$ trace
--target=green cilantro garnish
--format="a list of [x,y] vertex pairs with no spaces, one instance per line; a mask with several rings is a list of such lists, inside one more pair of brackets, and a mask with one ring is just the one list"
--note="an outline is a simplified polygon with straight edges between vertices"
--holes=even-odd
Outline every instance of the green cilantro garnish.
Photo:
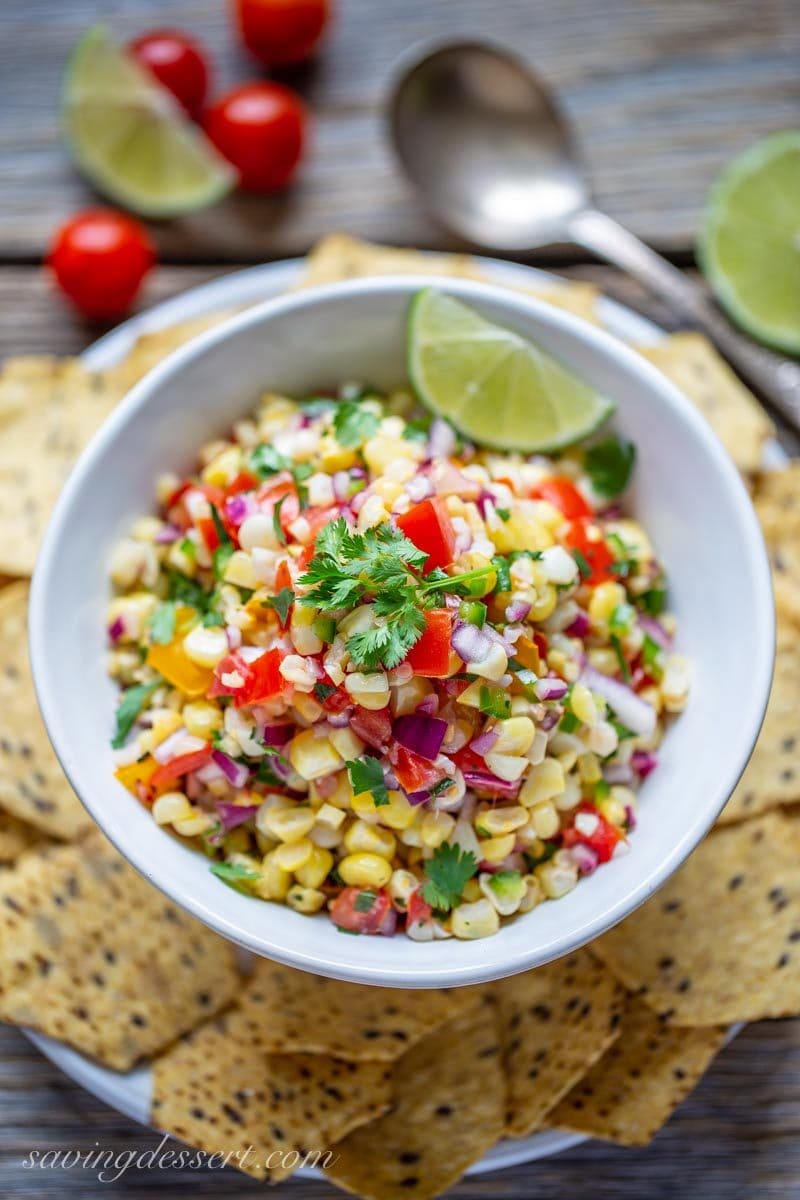
[[305,462],[296,464],[292,469],[292,474],[295,484],[301,509],[308,508],[308,489],[305,485],[305,481],[314,473],[314,469],[310,463]]
[[148,624],[152,642],[161,645],[169,645],[173,640],[175,635],[176,621],[176,611],[175,604],[169,600],[158,605],[151,615]]
[[601,779],[595,784],[594,791],[594,795],[595,801],[602,801],[610,796],[611,789],[609,784],[605,779]]
[[523,851],[523,856],[528,866],[532,869],[550,860],[554,855],[559,846],[555,841],[543,842],[543,849],[538,855],[530,853],[529,851]]
[[261,444],[254,449],[250,456],[250,465],[260,479],[264,479],[281,471],[290,469],[291,465],[289,460],[272,446],[268,444]]
[[425,867],[427,877],[422,889],[422,895],[426,902],[439,911],[446,912],[457,904],[468,881],[478,872],[478,860],[471,851],[463,851],[459,845],[444,842],[427,861]]
[[226,567],[234,552],[234,545],[224,526],[216,506],[210,505],[212,519],[219,543],[213,555],[213,564],[214,574],[217,579],[223,579]]
[[610,719],[610,723],[617,733],[619,742],[635,738],[637,736],[635,732],[630,729],[617,719],[612,717]]
[[619,496],[627,486],[633,470],[636,454],[636,449],[633,443],[615,434],[610,434],[587,449],[585,457],[585,466],[596,494],[608,499]]
[[635,611],[631,605],[626,603],[623,603],[616,606],[611,615],[609,622],[609,627],[612,631],[625,633],[630,631],[635,618]]
[[375,807],[381,807],[389,804],[388,792],[385,784],[383,768],[375,757],[365,756],[359,759],[345,762],[354,795],[365,793],[371,793]]
[[191,607],[202,613],[207,611],[213,599],[213,592],[206,591],[199,583],[173,570],[168,576],[168,594],[170,599]]
[[217,627],[225,625],[225,618],[220,614],[213,611],[209,611],[203,616],[202,623],[204,627]]
[[427,442],[432,418],[429,415],[406,422],[402,437],[407,441]]
[[249,891],[244,885],[257,882],[259,878],[258,873],[240,865],[223,862],[211,864],[209,871],[227,885],[238,891]]
[[285,628],[288,618],[289,611],[295,600],[295,594],[292,588],[287,586],[280,589],[276,595],[261,602],[261,607],[270,607],[274,609],[278,616],[281,627]]
[[314,683],[313,691],[315,696],[320,702],[324,702],[327,698],[336,692],[336,687],[332,685],[323,682]]
[[434,798],[450,789],[453,785],[453,779],[448,776],[434,783],[428,790],[428,794],[429,798]]
[[356,912],[362,913],[371,911],[377,898],[377,893],[365,890],[361,890],[357,895],[354,902],[354,908]]
[[503,522],[507,522],[511,516],[511,510],[508,508],[502,507],[497,507],[495,510],[497,515]]
[[638,561],[631,556],[629,549],[617,533],[612,532],[607,535],[606,540],[612,547],[617,557],[609,566],[610,571],[621,578],[627,578],[638,571]]
[[496,573],[497,581],[494,590],[503,592],[512,591],[512,584],[510,574],[510,566],[522,558],[528,558],[534,561],[542,559],[542,551],[521,550],[510,552],[507,556],[495,555],[492,560],[491,567]]
[[334,416],[334,431],[336,439],[340,445],[346,448],[357,448],[377,433],[380,423],[380,418],[370,409],[365,408],[356,401],[346,400],[339,403]]
[[642,647],[642,660],[645,666],[652,672],[657,674],[661,672],[661,665],[662,647],[646,633]]
[[286,537],[281,524],[280,516],[283,505],[288,497],[284,494],[275,504],[272,517],[273,530],[277,541],[282,545],[286,546]]
[[664,586],[654,586],[639,597],[639,602],[646,613],[653,616],[659,616],[664,612],[666,605],[666,590]]
[[583,553],[578,548],[572,548],[572,554],[578,566],[580,574],[583,579],[588,579],[592,573],[591,567]]
[[505,719],[511,716],[511,706],[510,699],[498,688],[491,688],[482,684],[480,690],[479,707],[481,712],[498,719]]
[[151,695],[164,683],[160,677],[150,683],[137,685],[127,688],[123,693],[116,714],[116,724],[115,731],[111,744],[113,749],[121,749],[136,719],[140,714]]
[[631,680],[631,675],[629,665],[623,651],[622,645],[619,636],[614,633],[610,633],[610,640],[619,665],[623,680],[628,684]]

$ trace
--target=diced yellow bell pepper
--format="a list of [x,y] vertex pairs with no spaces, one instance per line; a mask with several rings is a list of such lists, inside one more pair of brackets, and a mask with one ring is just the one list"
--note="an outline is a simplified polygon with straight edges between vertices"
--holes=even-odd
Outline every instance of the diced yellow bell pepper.
[[184,650],[182,643],[183,638],[198,618],[196,611],[188,606],[179,606],[176,611],[176,631],[174,640],[168,645],[155,644],[149,647],[146,662],[173,686],[190,696],[205,695],[213,679],[213,670],[194,664]]
[[132,795],[137,795],[136,784],[141,783],[147,785],[158,767],[158,763],[153,757],[149,755],[143,759],[119,768],[115,772],[115,777]]

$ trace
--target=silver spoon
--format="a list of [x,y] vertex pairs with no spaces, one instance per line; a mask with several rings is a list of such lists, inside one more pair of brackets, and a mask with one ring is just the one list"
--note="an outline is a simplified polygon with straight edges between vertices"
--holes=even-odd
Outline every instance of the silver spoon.
[[621,226],[593,206],[589,189],[569,128],[546,90],[523,61],[505,50],[482,43],[463,42],[439,47],[406,65],[393,90],[389,108],[391,136],[402,166],[439,221],[476,245],[507,252],[525,252],[549,243],[571,241],[625,270],[703,330],[738,370],[795,428],[800,429],[800,366],[752,342],[733,328],[703,291],[692,281]]

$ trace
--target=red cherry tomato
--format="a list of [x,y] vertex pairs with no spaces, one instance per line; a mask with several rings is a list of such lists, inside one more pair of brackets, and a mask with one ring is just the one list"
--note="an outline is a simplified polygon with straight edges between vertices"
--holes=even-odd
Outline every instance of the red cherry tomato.
[[343,929],[356,933],[379,933],[392,907],[387,893],[383,890],[364,889],[352,886],[343,888],[330,907],[330,915],[334,924]]
[[110,319],[123,315],[130,307],[145,277],[155,261],[155,251],[144,227],[134,219],[112,210],[93,209],[80,212],[71,218],[57,231],[48,256],[48,262],[61,289],[82,312],[94,319]]
[[296,64],[310,57],[322,35],[330,17],[331,6],[328,0],[235,0],[235,10],[242,39],[245,45],[258,61],[268,66]]
[[593,516],[593,510],[581,493],[568,478],[555,476],[544,480],[531,492],[534,498],[546,500],[563,513],[565,517],[572,519]]
[[208,87],[209,73],[206,54],[196,41],[180,31],[169,29],[161,29],[147,32],[129,44],[128,49],[135,59],[152,74],[159,83],[170,91],[189,115],[196,118],[204,104]]
[[270,192],[284,187],[292,178],[303,152],[306,132],[307,112],[300,98],[286,86],[272,82],[257,82],[234,89],[211,106],[205,117],[206,132],[216,147],[238,170],[242,189],[258,192]]

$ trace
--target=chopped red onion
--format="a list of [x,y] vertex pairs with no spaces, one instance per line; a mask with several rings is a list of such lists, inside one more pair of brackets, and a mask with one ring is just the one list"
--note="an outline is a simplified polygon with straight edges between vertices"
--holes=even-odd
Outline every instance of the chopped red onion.
[[319,795],[324,799],[330,797],[336,790],[338,783],[338,772],[333,772],[315,780],[315,788]]
[[491,649],[492,640],[487,633],[468,622],[455,624],[451,638],[451,645],[465,663],[478,662],[485,660]]
[[658,761],[657,757],[654,753],[644,750],[638,749],[633,752],[631,759],[631,766],[634,772],[639,775],[641,779],[645,779],[658,765]]
[[181,530],[172,524],[167,524],[157,532],[154,539],[156,544],[165,545],[174,543],[181,535]]
[[341,470],[334,473],[332,480],[333,491],[337,501],[341,503],[347,502],[350,498],[349,493],[351,478],[349,472],[345,470]]
[[429,790],[419,790],[414,792],[406,793],[409,803],[413,806],[418,806],[427,802],[429,798]]
[[441,418],[437,417],[431,422],[428,441],[428,452],[430,457],[447,459],[451,457],[455,450],[456,444],[456,435],[449,423]]
[[262,739],[266,745],[272,747],[284,745],[292,739],[295,731],[293,725],[285,723],[269,724],[265,725],[261,731]]
[[250,770],[245,764],[239,763],[219,750],[213,750],[212,759],[221,770],[232,787],[239,789],[244,787],[250,776]]
[[390,905],[375,932],[380,936],[391,937],[395,935],[397,923],[397,911]]
[[118,616],[108,628],[108,634],[111,642],[115,644],[118,642],[125,632],[125,624],[122,617]]
[[583,638],[588,635],[590,627],[590,621],[587,613],[579,609],[571,623],[566,627],[565,632],[568,636],[578,638]]
[[205,785],[219,780],[225,778],[224,773],[214,761],[210,761],[198,769],[193,773],[193,777],[200,783]]
[[250,819],[254,817],[258,810],[259,805],[238,805],[223,801],[216,801],[216,810],[225,831],[227,832],[243,824]]
[[632,806],[629,803],[624,809],[626,816],[627,832],[633,832],[637,825],[637,821],[635,813]]
[[239,627],[232,625],[225,626],[225,632],[228,644],[229,650],[236,650],[240,648],[242,644],[242,632]]
[[400,785],[396,776],[390,767],[384,765],[384,783],[389,790],[395,791],[400,790]]
[[479,494],[476,502],[482,518],[485,520],[487,516],[487,508],[490,504],[494,508],[495,502],[495,498],[492,493],[484,489]]
[[568,693],[568,686],[566,682],[561,679],[553,677],[546,677],[537,680],[533,687],[535,693],[538,699],[543,701],[552,700],[560,700]]
[[577,842],[569,848],[569,852],[575,863],[581,875],[589,875],[597,868],[599,861],[599,856],[593,848],[582,842]]
[[505,614],[507,622],[514,623],[524,621],[530,612],[532,606],[530,602],[519,600],[513,600],[505,609]]
[[482,757],[491,752],[499,737],[499,732],[495,729],[485,730],[470,743],[470,749]]
[[407,749],[432,762],[438,756],[447,728],[447,722],[432,716],[414,714],[399,717],[394,723],[393,734],[396,741]]
[[330,726],[334,728],[346,728],[350,723],[352,710],[348,708],[339,713],[329,713],[327,719]]
[[649,737],[655,731],[657,716],[654,708],[640,697],[622,682],[604,674],[587,665],[583,669],[581,677],[587,687],[603,697],[611,707],[622,724],[636,734]]
[[665,650],[670,650],[672,646],[672,639],[663,626],[658,620],[651,616],[641,613],[638,617],[638,622],[642,630],[661,648]]
[[464,777],[466,785],[475,790],[497,798],[516,799],[520,789],[521,781],[510,782],[501,779],[490,772],[478,771],[464,771]]
[[181,727],[163,741],[152,751],[152,755],[159,764],[166,764],[179,756],[203,750],[207,744],[204,740],[189,734],[185,727]]
[[428,497],[433,493],[433,489],[430,479],[424,474],[419,474],[407,481],[404,486],[406,492],[412,502],[419,502]]
[[608,763],[603,770],[603,777],[608,784],[615,785],[629,785],[633,780],[633,772],[630,766],[624,763]]
[[557,706],[545,712],[539,723],[539,727],[546,733],[551,731],[559,722],[563,714],[563,710],[561,706]]
[[349,503],[350,510],[357,516],[366,501],[369,493],[369,489],[364,489],[353,496]]
[[256,513],[257,507],[254,498],[240,493],[229,497],[225,502],[225,512],[231,523],[237,527],[241,525],[246,518]]
[[437,714],[439,706],[439,701],[438,697],[435,693],[431,693],[424,698],[416,707],[415,712],[420,715],[433,716]]

